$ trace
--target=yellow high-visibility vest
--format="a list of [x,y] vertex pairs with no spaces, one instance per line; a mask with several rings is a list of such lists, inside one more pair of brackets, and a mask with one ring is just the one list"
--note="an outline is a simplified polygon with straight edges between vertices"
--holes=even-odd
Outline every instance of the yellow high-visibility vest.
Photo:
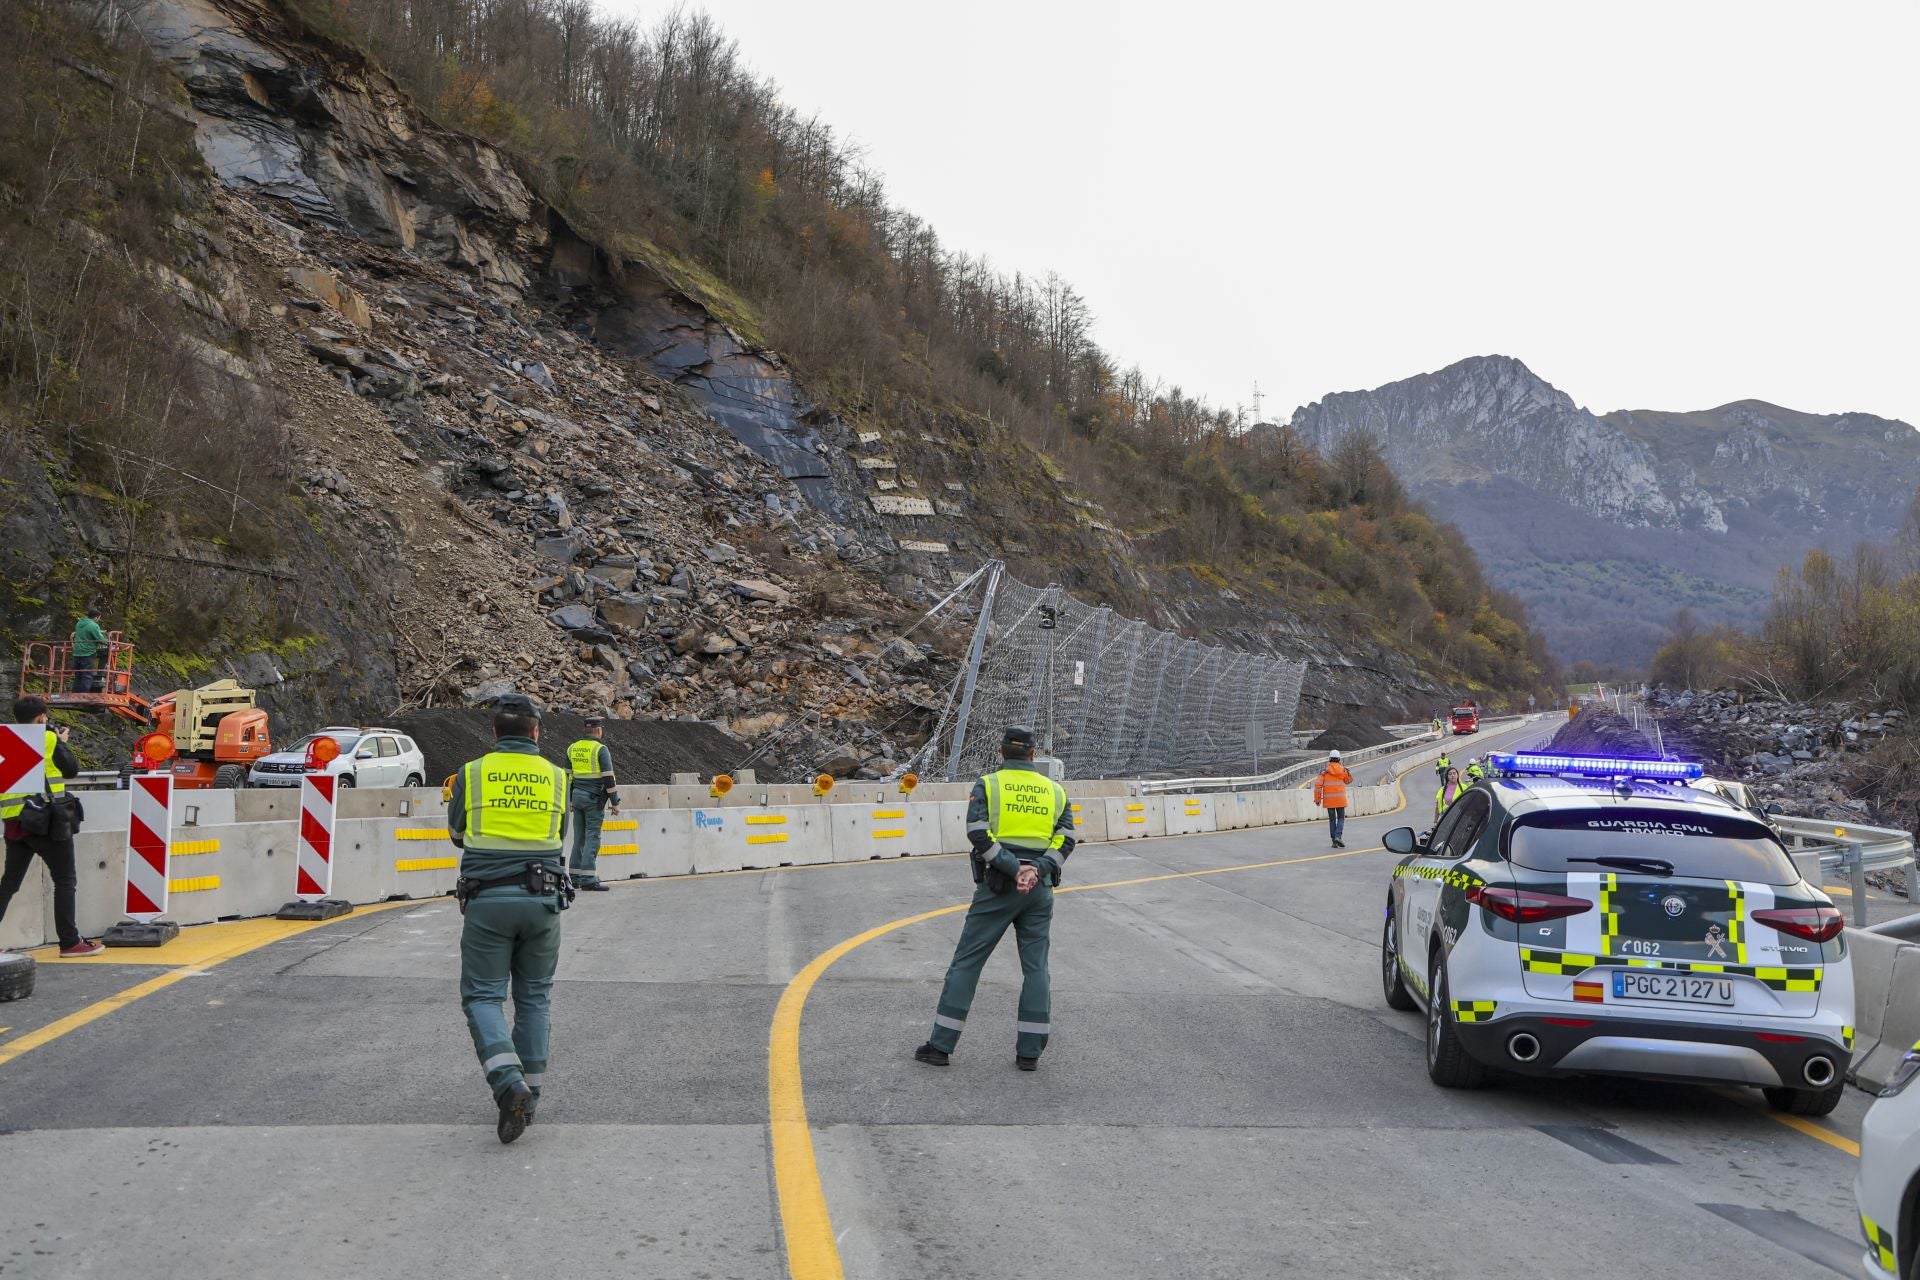
[[1068,803],[1064,789],[1050,778],[1030,770],[1004,769],[984,776],[987,799],[989,836],[997,843],[1037,850],[1061,848],[1065,835],[1054,829]]
[[[63,794],[65,789],[64,777],[55,762],[55,753],[59,743],[58,733],[49,727],[46,732],[45,757],[46,791],[53,795]],[[40,792],[19,792],[0,795],[0,821],[13,819],[21,813],[27,800]]]
[[560,830],[566,809],[567,773],[541,756],[516,752],[491,752],[463,766],[463,794],[466,822],[463,838],[464,847],[470,851],[553,852],[561,849]]
[[569,747],[567,752],[571,774],[574,779],[612,778],[612,770],[601,770],[599,763],[600,753],[605,744],[600,739],[586,738],[575,742]]

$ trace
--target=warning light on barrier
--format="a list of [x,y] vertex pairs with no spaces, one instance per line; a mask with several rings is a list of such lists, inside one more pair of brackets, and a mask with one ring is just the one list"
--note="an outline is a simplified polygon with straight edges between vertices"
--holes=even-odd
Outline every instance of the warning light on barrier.
[[898,788],[902,794],[910,794],[917,788],[919,781],[917,774],[908,771],[899,781]]
[[734,779],[728,775],[722,774],[714,777],[709,789],[710,797],[716,799],[724,798],[734,787]]
[[443,780],[441,791],[442,804],[450,804],[456,775],[450,774]]
[[307,746],[304,767],[307,772],[321,772],[340,755],[340,745],[334,738],[321,736],[312,740]]
[[169,761],[175,755],[175,745],[170,735],[163,733],[151,733],[141,738],[137,744],[134,763],[139,769],[155,769]]
[[830,774],[822,773],[814,777],[812,789],[815,795],[824,796],[831,792],[834,786],[834,779]]

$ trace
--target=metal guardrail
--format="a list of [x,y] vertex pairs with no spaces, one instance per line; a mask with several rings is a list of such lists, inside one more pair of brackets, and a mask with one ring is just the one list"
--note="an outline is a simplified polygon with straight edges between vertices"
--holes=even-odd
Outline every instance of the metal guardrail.
[[[1288,766],[1269,773],[1236,777],[1192,778],[1144,781],[1139,784],[1140,795],[1217,790],[1232,791],[1273,787],[1284,788],[1313,777],[1324,767],[1324,758],[1316,756],[1313,760]],[[1399,754],[1424,745],[1447,741],[1451,735],[1444,732],[1437,736],[1429,730],[1418,734],[1342,753],[1342,762],[1349,765],[1360,764]],[[1481,731],[1515,726],[1525,722],[1525,715],[1481,721]]]
[[1855,927],[1867,926],[1867,872],[1905,869],[1909,902],[1920,902],[1920,864],[1916,864],[1914,836],[1909,831],[1841,823],[1825,820],[1776,814],[1770,817],[1794,852],[1819,852],[1823,874],[1844,873],[1852,892]]

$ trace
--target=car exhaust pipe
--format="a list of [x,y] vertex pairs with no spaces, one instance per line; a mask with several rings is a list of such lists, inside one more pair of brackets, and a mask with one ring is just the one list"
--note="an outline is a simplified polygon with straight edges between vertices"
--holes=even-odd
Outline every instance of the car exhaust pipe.
[[1803,1068],[1803,1077],[1808,1084],[1817,1088],[1823,1088],[1832,1084],[1836,1076],[1836,1069],[1833,1060],[1825,1056],[1817,1055],[1807,1060]]
[[1540,1053],[1540,1045],[1536,1037],[1529,1033],[1519,1032],[1510,1037],[1507,1043],[1507,1047],[1510,1057],[1517,1062],[1530,1063],[1537,1059]]

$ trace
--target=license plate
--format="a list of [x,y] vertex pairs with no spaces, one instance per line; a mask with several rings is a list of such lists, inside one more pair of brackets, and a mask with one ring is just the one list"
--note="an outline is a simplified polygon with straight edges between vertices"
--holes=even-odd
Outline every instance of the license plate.
[[1729,1005],[1735,1004],[1734,985],[1730,979],[1679,974],[1616,971],[1612,976],[1612,994],[1615,999],[1639,1000],[1694,1004]]

